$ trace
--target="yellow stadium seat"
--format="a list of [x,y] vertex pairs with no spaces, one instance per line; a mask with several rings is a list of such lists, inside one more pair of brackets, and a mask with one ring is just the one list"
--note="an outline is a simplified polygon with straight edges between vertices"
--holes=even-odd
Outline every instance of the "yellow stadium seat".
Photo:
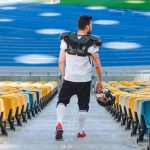
[[4,108],[3,99],[0,98],[0,125],[1,131],[4,136],[4,133],[7,137],[6,125],[5,112]]
[[15,97],[16,95],[19,99],[19,105],[20,109],[19,110],[19,114],[21,114],[23,121],[23,122],[27,122],[26,115],[26,110],[27,104],[25,98],[23,94],[15,94]]
[[[25,103],[24,110],[26,115],[27,113],[29,119],[30,117],[31,119],[30,115],[31,110],[30,109],[30,104],[29,95],[27,94],[22,93],[23,97],[24,96]],[[26,122],[28,120],[23,120],[23,122]]]
[[134,109],[135,105],[135,101],[140,98],[150,98],[150,96],[148,95],[139,95],[131,97],[129,99],[129,106],[130,112],[129,112],[131,116],[131,118],[132,116],[134,120],[134,115],[135,107]]
[[128,102],[128,108],[126,108],[128,113],[127,116],[127,118],[126,129],[130,129],[130,127],[133,120],[134,122],[134,112],[135,100],[138,98],[148,98],[148,96],[144,95],[135,95],[137,96],[133,96],[129,97]]
[[137,98],[134,102],[134,121],[132,121],[132,127],[131,136],[134,135],[138,134],[137,133],[137,131],[139,123],[140,116],[141,112],[142,102],[147,100],[148,101],[150,100],[147,98]]
[[16,103],[15,108],[16,106],[15,118],[17,122],[18,125],[22,125],[22,120],[21,119],[22,115],[21,117],[22,102],[21,97],[20,97],[16,94],[8,94],[10,95],[6,95],[6,96],[11,98],[13,102],[14,100]]
[[111,85],[114,84],[118,84],[118,82],[116,81],[111,81],[107,82]]
[[[3,121],[3,117],[5,118],[5,112],[4,112],[4,104],[3,104],[3,100],[0,98],[0,114],[2,118],[1,119]],[[1,113],[3,113],[3,115],[1,115]],[[4,116],[2,117],[2,116]]]
[[122,115],[121,126],[124,125],[125,125],[127,119],[128,113],[127,114],[127,109],[129,105],[129,103],[128,99],[132,96],[134,95],[132,94],[128,94],[123,97],[122,98],[122,103],[120,104],[121,106],[122,111]]
[[[33,103],[31,107],[30,108],[32,113],[32,117],[33,115],[35,118],[35,113],[37,113],[36,107],[37,103],[37,97],[36,92],[33,92],[27,91],[22,93],[23,94],[31,94],[33,97]],[[31,105],[31,104],[30,103],[30,105]]]
[[[9,124],[11,129],[15,129],[14,125],[15,121],[18,125],[22,125],[22,121],[25,122],[26,122],[26,117],[27,115],[32,113],[32,116],[35,116],[35,113],[39,113],[37,112],[40,111],[40,107],[43,106],[47,105],[58,90],[58,83],[54,81],[46,82],[45,81],[33,82],[31,81],[27,82],[18,81],[14,82],[10,81],[6,81],[4,82],[0,82],[0,97],[2,100],[4,107],[3,119],[6,120],[6,124]],[[112,90],[116,90],[117,92],[117,88]],[[1,111],[2,110],[1,105],[0,104]]]
[[[58,83],[56,82],[49,82],[44,85],[49,86],[51,87],[50,98],[49,96],[50,101],[53,97],[54,96],[56,96],[54,95],[58,93]],[[110,90],[112,89],[110,88],[109,88]],[[109,85],[108,82],[107,84]],[[112,88],[113,88],[113,87],[112,86]]]
[[0,96],[0,97],[3,101],[5,113],[5,118],[3,118],[7,120],[6,124],[7,123],[9,123],[11,129],[15,130],[14,123],[16,110],[17,108],[17,102],[12,99],[11,97],[4,95],[5,96]]
[[47,82],[43,81],[39,81],[35,83],[45,84]]

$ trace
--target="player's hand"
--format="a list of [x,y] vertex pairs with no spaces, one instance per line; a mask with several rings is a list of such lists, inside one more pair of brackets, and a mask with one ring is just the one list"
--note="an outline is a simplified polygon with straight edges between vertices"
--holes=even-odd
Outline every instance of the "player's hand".
[[103,86],[102,82],[97,81],[96,86],[96,93],[100,94],[103,88]]

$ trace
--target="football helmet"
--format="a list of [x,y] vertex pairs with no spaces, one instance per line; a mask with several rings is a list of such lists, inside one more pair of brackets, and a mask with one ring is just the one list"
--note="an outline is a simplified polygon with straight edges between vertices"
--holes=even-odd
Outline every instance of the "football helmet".
[[104,89],[100,90],[100,92],[97,92],[99,90],[96,90],[96,98],[98,104],[104,107],[109,107],[113,105],[115,101],[116,97],[116,95],[108,89],[106,88],[102,88]]

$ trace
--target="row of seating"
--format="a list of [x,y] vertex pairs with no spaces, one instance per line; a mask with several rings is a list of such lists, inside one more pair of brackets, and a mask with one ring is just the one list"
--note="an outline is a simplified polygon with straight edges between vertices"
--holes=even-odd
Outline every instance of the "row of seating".
[[27,122],[27,118],[31,120],[31,116],[35,116],[39,112],[49,103],[58,91],[58,86],[57,82],[47,82],[43,81],[37,82],[16,82],[7,81],[3,82],[0,82],[0,126],[2,134],[7,136],[7,132],[6,128],[8,125],[11,129],[15,131],[15,124],[22,126],[22,122],[28,123]]
[[[144,135],[149,135],[149,142],[150,140],[150,132],[149,134],[150,126],[150,83],[148,82],[140,82],[132,81],[134,82],[122,81],[118,82],[114,81],[110,81],[112,82],[104,83],[104,86],[108,88],[113,92],[116,94],[116,99],[115,103],[112,107],[108,108],[107,109],[117,122],[121,122],[121,126],[125,126],[125,130],[131,129],[131,136],[137,135],[138,132],[137,143],[140,141],[143,141]],[[147,149],[150,150],[150,145],[149,146],[148,144]]]

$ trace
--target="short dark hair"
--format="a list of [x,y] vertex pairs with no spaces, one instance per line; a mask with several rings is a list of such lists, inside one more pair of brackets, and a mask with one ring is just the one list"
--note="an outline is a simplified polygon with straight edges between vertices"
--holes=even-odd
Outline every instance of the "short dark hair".
[[83,15],[79,17],[78,22],[78,29],[80,30],[84,30],[88,24],[89,25],[90,25],[92,18],[92,16],[84,15]]

